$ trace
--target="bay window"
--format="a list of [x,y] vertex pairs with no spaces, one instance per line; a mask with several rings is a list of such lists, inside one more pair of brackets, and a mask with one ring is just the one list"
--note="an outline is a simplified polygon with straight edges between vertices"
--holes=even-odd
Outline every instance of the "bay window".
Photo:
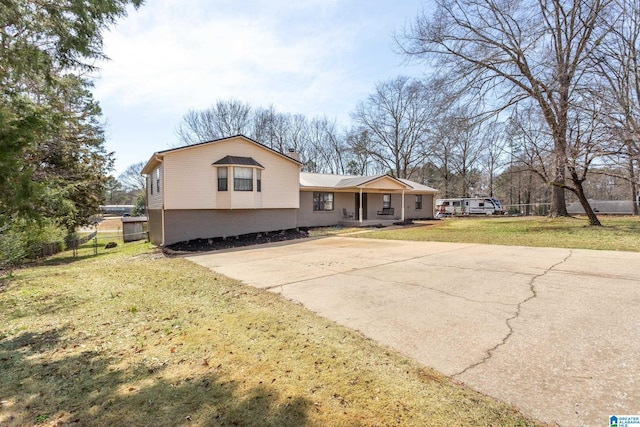
[[227,191],[228,189],[228,167],[218,167],[217,169],[218,191]]
[[234,167],[234,191],[253,191],[253,168],[239,167]]
[[261,192],[261,171],[260,169],[256,169],[256,182],[257,192]]

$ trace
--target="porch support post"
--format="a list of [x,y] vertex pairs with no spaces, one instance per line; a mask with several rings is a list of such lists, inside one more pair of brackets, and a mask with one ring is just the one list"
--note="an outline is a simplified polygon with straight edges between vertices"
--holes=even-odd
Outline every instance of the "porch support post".
[[362,191],[362,187],[360,187],[359,207],[359,222],[362,223],[363,219],[362,199],[363,194]]
[[402,198],[401,215],[401,221],[404,221],[405,217],[405,191],[403,188],[402,193]]

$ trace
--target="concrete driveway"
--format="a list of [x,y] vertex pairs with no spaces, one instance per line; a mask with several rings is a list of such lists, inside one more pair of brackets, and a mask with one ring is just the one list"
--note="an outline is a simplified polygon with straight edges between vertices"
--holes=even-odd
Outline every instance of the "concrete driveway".
[[567,426],[607,426],[609,415],[640,415],[640,253],[423,242],[386,241],[360,238],[328,237],[189,256],[191,261],[254,286],[279,293],[338,323],[359,331],[369,337],[482,392],[514,405],[524,413],[546,422]]

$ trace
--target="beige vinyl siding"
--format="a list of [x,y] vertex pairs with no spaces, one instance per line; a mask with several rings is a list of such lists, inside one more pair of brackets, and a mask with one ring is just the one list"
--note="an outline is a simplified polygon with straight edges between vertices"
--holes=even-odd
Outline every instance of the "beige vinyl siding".
[[368,191],[375,189],[384,190],[394,189],[401,190],[406,187],[392,179],[387,177],[383,177],[383,178],[367,184],[365,189]]
[[[149,209],[162,209],[163,201],[164,187],[164,183],[162,166],[158,166],[157,168],[153,170],[151,174],[147,175],[147,184],[148,206]],[[158,191],[157,184],[157,174],[159,170],[160,182],[160,191]],[[153,191],[150,189],[153,188]]]
[[217,209],[231,209],[232,203],[231,205],[232,197],[232,188],[225,191],[220,191],[215,194],[216,199],[215,204]]
[[[165,209],[225,209],[298,208],[299,165],[243,138],[239,137],[167,153],[164,157],[165,189]],[[254,188],[253,192],[234,191],[232,177],[229,181],[228,192],[217,192],[217,168],[211,164],[227,155],[232,156],[251,157],[265,168],[261,171],[262,183],[262,191],[257,193],[256,182],[256,175],[254,172]],[[229,176],[233,177],[233,167],[229,165]]]

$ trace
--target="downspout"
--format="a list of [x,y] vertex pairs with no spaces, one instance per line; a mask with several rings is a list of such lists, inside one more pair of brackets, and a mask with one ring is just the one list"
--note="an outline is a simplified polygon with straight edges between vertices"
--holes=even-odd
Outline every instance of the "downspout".
[[402,199],[401,212],[401,221],[403,221],[404,223],[405,217],[405,189],[403,189],[402,192],[402,196],[401,201]]

